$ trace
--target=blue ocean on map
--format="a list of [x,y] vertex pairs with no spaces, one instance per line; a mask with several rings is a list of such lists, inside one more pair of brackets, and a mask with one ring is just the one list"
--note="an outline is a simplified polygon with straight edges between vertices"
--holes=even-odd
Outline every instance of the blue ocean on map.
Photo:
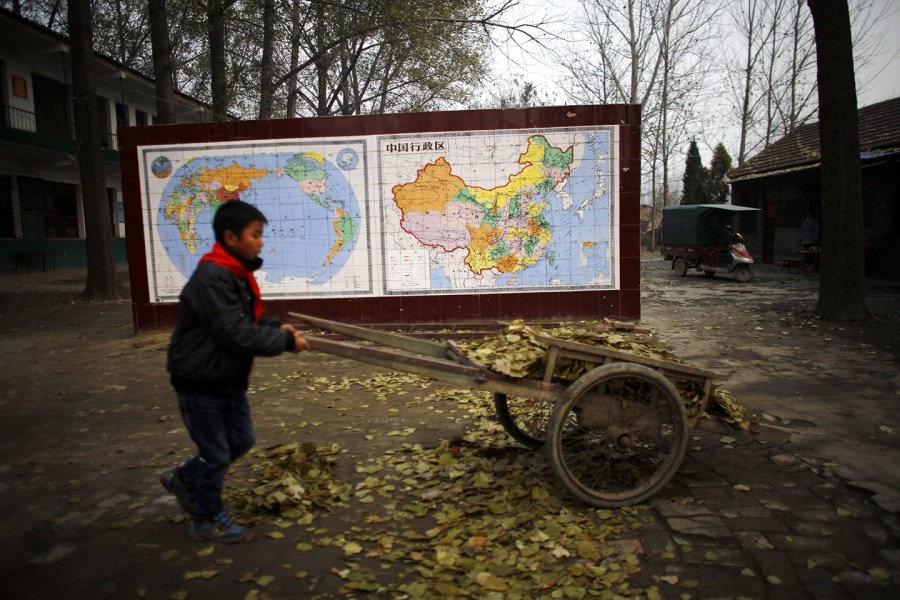
[[[517,287],[557,285],[570,286],[588,285],[600,275],[611,276],[611,261],[607,258],[609,254],[610,211],[609,142],[608,133],[585,133],[584,153],[561,188],[570,198],[571,206],[567,206],[559,194],[552,192],[543,198],[550,203],[543,213],[552,223],[553,236],[545,257],[534,265],[515,273],[508,274],[498,278],[498,288],[508,285]],[[596,200],[595,204],[586,207],[582,217],[577,211],[581,203],[593,196],[601,183],[598,169],[604,173],[607,184],[606,192]]]
[[[345,265],[358,238],[363,216],[360,204],[342,170],[326,159],[323,163],[317,160],[310,165],[324,170],[324,187],[308,193],[284,169],[292,159],[312,161],[308,154],[265,154],[200,157],[187,162],[177,170],[166,185],[161,199],[158,217],[158,234],[168,256],[181,274],[188,278],[202,255],[211,250],[214,240],[212,225],[213,210],[208,202],[216,187],[199,183],[200,173],[233,167],[267,171],[262,177],[252,177],[248,188],[238,192],[240,199],[257,206],[269,220],[264,232],[263,265],[266,283],[277,283],[287,278],[302,278],[312,285],[325,283]],[[170,199],[188,203],[194,212],[196,220],[190,224],[166,217],[166,207]],[[354,151],[346,149],[338,153],[340,164],[347,170],[358,167]],[[190,225],[196,234],[196,248],[192,253],[178,230]],[[337,215],[342,216],[345,227],[342,234],[336,224]]]

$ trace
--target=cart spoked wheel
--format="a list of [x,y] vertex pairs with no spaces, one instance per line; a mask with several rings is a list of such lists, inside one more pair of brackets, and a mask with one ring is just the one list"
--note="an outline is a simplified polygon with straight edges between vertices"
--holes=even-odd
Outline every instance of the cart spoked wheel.
[[568,387],[554,407],[548,426],[545,446],[554,474],[560,483],[579,500],[597,507],[614,508],[642,502],[656,493],[672,478],[682,462],[686,447],[688,426],[685,410],[676,388],[665,376],[650,368],[638,364],[618,363],[598,367],[585,374]]
[[682,258],[675,258],[673,262],[673,270],[677,276],[682,277],[686,275],[687,271],[687,265],[686,261]]
[[733,273],[735,278],[740,282],[748,282],[753,279],[753,274],[752,270],[749,265],[745,264],[738,264],[734,269]]
[[554,404],[550,402],[544,402],[527,398],[516,397],[510,398],[505,394],[499,392],[494,394],[494,404],[498,419],[501,424],[513,439],[530,449],[537,449],[542,447],[546,440],[546,430]]

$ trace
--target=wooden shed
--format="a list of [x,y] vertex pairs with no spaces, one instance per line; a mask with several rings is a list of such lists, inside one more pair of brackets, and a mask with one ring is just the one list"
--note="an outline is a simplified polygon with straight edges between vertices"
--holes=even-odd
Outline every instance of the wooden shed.
[[[755,218],[742,219],[741,231],[750,250],[758,261],[773,263],[777,257],[789,255],[800,248],[799,231],[807,210],[821,221],[820,145],[818,121],[800,126],[762,151],[728,174],[734,204],[762,209]],[[900,275],[900,236],[897,219],[900,212],[900,98],[895,98],[859,109],[860,155],[862,176],[867,275]]]

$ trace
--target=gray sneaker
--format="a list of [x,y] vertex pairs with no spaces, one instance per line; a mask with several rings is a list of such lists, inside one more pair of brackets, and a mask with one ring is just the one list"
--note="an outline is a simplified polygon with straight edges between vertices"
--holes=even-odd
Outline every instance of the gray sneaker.
[[217,543],[230,544],[237,543],[243,540],[247,537],[247,530],[232,519],[223,512],[210,520],[193,520],[189,530],[189,537],[197,541],[208,541]]
[[182,479],[180,475],[180,468],[176,467],[165,470],[159,476],[160,483],[167,491],[175,496],[181,509],[192,518],[195,514],[196,494],[195,486],[189,484]]

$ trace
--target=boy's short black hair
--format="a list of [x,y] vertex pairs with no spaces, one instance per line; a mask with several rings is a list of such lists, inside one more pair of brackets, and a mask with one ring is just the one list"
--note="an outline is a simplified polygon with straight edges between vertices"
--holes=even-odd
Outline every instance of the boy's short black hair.
[[225,232],[230,231],[240,236],[248,225],[254,221],[260,221],[265,225],[268,221],[262,212],[254,205],[238,200],[224,202],[216,211],[213,221],[213,226],[216,242],[224,243]]

